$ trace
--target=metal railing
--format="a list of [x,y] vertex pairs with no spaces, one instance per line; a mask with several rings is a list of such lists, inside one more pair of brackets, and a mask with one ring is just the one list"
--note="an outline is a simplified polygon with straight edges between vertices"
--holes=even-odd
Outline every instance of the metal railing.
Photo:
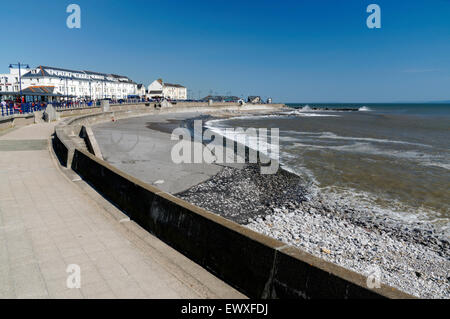
[[[41,111],[45,110],[48,104],[52,104],[57,110],[64,110],[84,108],[95,107],[101,107],[101,101],[64,101],[62,102],[45,102],[9,103],[5,106],[0,104],[0,116],[7,116],[33,113],[37,111]],[[122,99],[120,100],[110,100],[110,105],[133,104],[150,103],[144,99]]]
[[1,116],[7,116],[24,114],[28,114],[33,113],[37,111],[41,111],[45,109],[46,105],[45,104],[35,103],[20,103],[13,104],[15,103],[9,103],[9,104],[0,106],[0,112]]

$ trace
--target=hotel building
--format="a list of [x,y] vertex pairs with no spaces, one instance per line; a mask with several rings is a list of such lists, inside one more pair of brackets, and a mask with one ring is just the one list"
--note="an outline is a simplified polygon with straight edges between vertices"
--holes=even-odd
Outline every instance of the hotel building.
[[187,100],[187,88],[179,84],[164,83],[162,79],[158,79],[153,82],[149,85],[148,92],[148,98],[166,98],[174,100]]
[[126,99],[129,95],[134,96],[138,95],[138,85],[130,79],[128,77],[114,74],[108,74],[89,71],[81,71],[45,66],[39,66],[34,69],[21,69],[19,75],[19,69],[10,68],[10,74],[0,74],[0,95],[18,95],[21,88],[23,95],[37,91],[49,92],[47,96],[56,97],[82,99],[101,99],[105,98],[116,99]]

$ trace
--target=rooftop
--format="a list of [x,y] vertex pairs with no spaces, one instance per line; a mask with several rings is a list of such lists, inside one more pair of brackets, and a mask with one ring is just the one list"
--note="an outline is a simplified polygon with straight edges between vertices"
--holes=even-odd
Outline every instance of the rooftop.
[[[41,77],[45,76],[48,77],[55,77],[55,75],[52,75],[47,72],[47,69],[51,70],[67,72],[84,74],[91,75],[96,75],[106,77],[112,77],[116,79],[126,79],[126,82],[132,83],[136,83],[130,79],[126,76],[119,75],[115,74],[110,74],[102,73],[86,70],[74,70],[55,67],[47,66],[39,66],[35,69],[39,69],[40,70],[36,73],[29,72],[23,75],[24,78]],[[61,76],[59,77],[63,77],[65,76]]]
[[179,84],[164,83],[164,87],[165,86],[181,88],[185,88],[185,87]]

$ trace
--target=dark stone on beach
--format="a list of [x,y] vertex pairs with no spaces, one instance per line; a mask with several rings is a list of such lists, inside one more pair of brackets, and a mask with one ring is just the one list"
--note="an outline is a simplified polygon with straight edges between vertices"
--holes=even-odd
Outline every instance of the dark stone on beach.
[[279,170],[276,174],[270,175],[262,175],[260,172],[260,166],[256,164],[248,164],[242,169],[226,167],[218,174],[206,182],[196,186],[183,193],[177,194],[177,196],[203,208],[223,216],[241,224],[246,224],[249,218],[263,217],[274,212],[274,209],[280,209],[283,213],[287,213],[291,210],[286,207],[296,207],[295,203],[300,203],[306,200],[304,196],[305,190],[299,177],[284,170]]

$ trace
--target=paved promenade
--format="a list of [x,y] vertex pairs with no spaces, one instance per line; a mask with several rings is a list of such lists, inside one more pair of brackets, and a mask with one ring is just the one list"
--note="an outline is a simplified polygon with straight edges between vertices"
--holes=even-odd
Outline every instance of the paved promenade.
[[[0,298],[245,298],[244,296],[157,239],[126,218],[120,221],[112,216],[121,216],[118,211],[69,171],[59,168],[48,147],[48,139],[55,129],[53,124],[35,124],[14,130],[0,137]],[[67,267],[72,264],[79,265],[81,270],[81,289],[68,289],[66,283],[68,276]]]

